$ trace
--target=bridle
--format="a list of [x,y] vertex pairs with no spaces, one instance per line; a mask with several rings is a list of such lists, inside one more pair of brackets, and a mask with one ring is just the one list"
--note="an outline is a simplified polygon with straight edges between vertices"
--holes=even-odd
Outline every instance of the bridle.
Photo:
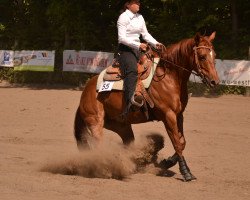
[[198,56],[197,49],[207,49],[211,51],[209,52],[214,52],[213,48],[206,46],[196,46],[193,48],[195,56],[195,61],[197,69],[197,73],[195,75],[199,76],[204,84],[211,86],[210,85],[210,84],[208,80],[202,72],[201,66],[199,60]]
[[[201,66],[199,60],[197,50],[203,48],[208,49],[213,52],[214,51],[211,47],[205,46],[197,46],[193,47],[194,52],[195,62],[197,68],[197,72],[189,69],[187,69],[183,66],[173,63],[173,62],[166,59],[162,57],[162,51],[160,51],[157,49],[151,46],[150,47],[152,50],[158,53],[160,60],[166,63],[168,63],[175,66],[184,71],[186,71],[197,76],[201,78],[202,82],[207,85],[210,85],[209,82],[205,76],[202,72]],[[164,73],[160,75],[156,75],[158,79],[159,78],[163,77],[161,78],[163,79],[167,73],[167,71],[164,72]],[[165,48],[166,50],[166,48],[163,44],[163,48]]]

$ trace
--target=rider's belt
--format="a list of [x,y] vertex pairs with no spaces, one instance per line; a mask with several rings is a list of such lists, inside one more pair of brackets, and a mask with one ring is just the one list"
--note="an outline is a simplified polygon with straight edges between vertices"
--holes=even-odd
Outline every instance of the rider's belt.
[[135,49],[132,48],[126,45],[120,43],[118,47],[118,51],[121,53],[122,52],[132,52],[135,56],[138,61],[140,57],[140,53],[141,54],[139,50]]
[[123,52],[126,51],[124,52],[128,51],[132,51],[132,48],[126,45],[120,43],[118,47],[118,50]]

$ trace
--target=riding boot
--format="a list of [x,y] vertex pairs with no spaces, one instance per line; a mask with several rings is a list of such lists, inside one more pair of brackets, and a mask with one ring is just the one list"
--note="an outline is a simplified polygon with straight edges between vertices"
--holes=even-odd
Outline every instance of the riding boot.
[[143,97],[140,95],[135,94],[136,85],[137,81],[137,72],[136,74],[132,73],[128,73],[124,80],[124,96],[126,104],[125,111],[124,109],[123,115],[125,116],[131,111],[137,111],[143,104]]

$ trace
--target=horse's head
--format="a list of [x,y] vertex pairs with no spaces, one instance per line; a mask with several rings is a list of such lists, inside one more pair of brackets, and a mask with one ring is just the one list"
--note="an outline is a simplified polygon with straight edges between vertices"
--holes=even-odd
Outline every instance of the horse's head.
[[198,33],[196,34],[194,38],[195,44],[194,50],[195,58],[195,65],[194,69],[201,78],[203,82],[204,83],[209,86],[212,87],[216,86],[219,82],[219,78],[215,67],[215,56],[216,56],[212,43],[213,39],[214,40],[216,32],[214,32],[209,36],[202,36]]

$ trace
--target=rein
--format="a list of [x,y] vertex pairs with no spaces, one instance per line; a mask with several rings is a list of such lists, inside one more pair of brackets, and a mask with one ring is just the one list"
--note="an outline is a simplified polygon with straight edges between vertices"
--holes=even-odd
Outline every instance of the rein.
[[[213,51],[213,49],[209,47],[205,46],[198,46],[193,47],[193,48],[195,56],[195,61],[197,68],[198,72],[196,72],[192,70],[187,69],[183,66],[176,64],[173,62],[163,58],[162,56],[162,52],[161,52],[157,49],[153,47],[149,47],[151,48],[157,53],[162,61],[170,64],[175,66],[180,69],[188,72],[195,75],[200,77],[201,78],[203,83],[208,84],[208,82],[203,73],[202,72],[198,57],[197,50],[202,48],[209,49],[211,51]],[[156,75],[159,79],[159,77],[163,77],[164,78],[167,72],[163,72],[165,73],[161,75]],[[163,48],[166,49],[166,48],[163,44]]]

